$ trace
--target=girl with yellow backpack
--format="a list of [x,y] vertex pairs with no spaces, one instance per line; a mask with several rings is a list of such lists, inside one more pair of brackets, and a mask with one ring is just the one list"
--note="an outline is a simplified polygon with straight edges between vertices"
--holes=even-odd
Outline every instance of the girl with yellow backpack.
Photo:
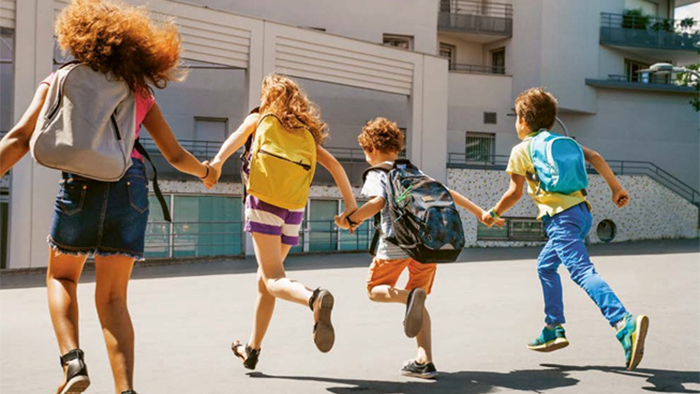
[[321,352],[331,351],[335,337],[331,316],[334,300],[330,291],[320,288],[313,290],[298,282],[286,277],[283,263],[291,248],[298,244],[300,229],[316,164],[320,164],[331,173],[343,196],[348,213],[357,209],[350,182],[342,166],[321,144],[327,136],[325,123],[321,121],[318,109],[292,79],[272,74],[263,80],[259,112],[248,115],[242,124],[225,142],[211,164],[213,176],[204,180],[208,188],[214,187],[224,162],[250,138],[244,155],[243,182],[247,191],[245,201],[245,230],[252,234],[258,266],[258,293],[252,333],[246,345],[237,340],[232,345],[232,352],[242,360],[245,367],[252,370],[256,367],[263,339],[271,320],[277,298],[309,306],[313,313],[314,324],[313,329],[314,342]]

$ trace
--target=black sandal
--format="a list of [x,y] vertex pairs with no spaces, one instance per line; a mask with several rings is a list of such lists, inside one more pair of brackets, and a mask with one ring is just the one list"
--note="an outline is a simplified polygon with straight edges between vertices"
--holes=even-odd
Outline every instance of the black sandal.
[[66,383],[60,394],[75,394],[82,393],[87,389],[90,384],[90,380],[84,360],[84,352],[80,349],[74,349],[61,357],[60,358],[61,365],[66,367],[65,375]]
[[[241,359],[245,368],[251,370],[255,370],[257,364],[259,360],[261,349],[252,349],[249,345],[244,345],[238,341],[232,343],[231,348],[235,356]],[[244,347],[245,355],[244,355],[237,350],[241,347]]]

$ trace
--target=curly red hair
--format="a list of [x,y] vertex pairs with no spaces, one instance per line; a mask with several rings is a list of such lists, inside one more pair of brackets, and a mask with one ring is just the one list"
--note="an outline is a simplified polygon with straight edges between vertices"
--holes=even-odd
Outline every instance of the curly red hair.
[[77,60],[90,66],[93,70],[113,74],[127,83],[132,91],[142,93],[150,92],[150,86],[162,89],[171,81],[183,80],[185,74],[180,65],[181,48],[179,31],[171,19],[158,24],[150,18],[148,9],[144,7],[135,7],[119,1],[103,0],[73,0],[58,16],[55,27],[58,42],[64,51],[69,51]]
[[279,118],[283,126],[290,129],[298,127],[302,124],[310,130],[317,144],[321,145],[327,137],[327,125],[320,119],[320,111],[316,105],[309,100],[305,92],[300,88],[296,82],[287,77],[276,74],[271,74],[264,79],[262,83],[260,113],[264,114],[268,113],[272,113]]
[[404,147],[404,135],[396,123],[382,117],[378,117],[368,122],[363,128],[362,132],[358,137],[359,143],[363,150],[370,153],[376,151],[383,153],[398,153],[402,151]]

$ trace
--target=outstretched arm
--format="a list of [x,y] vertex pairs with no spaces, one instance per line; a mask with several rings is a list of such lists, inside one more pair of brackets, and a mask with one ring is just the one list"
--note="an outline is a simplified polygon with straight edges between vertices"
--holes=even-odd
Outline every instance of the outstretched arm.
[[208,173],[207,164],[201,162],[188,151],[181,146],[163,115],[163,114],[157,103],[155,103],[144,119],[142,124],[147,130],[158,148],[169,163],[179,171],[196,176],[203,179]]
[[357,210],[357,203],[353,194],[350,182],[344,169],[335,157],[322,147],[317,145],[317,162],[320,164],[330,172],[336,184],[339,188],[345,202],[346,212],[353,212]]
[[492,222],[485,222],[482,218],[487,212],[464,196],[454,190],[448,189],[455,203],[459,206],[463,207],[473,215],[481,222],[486,225],[490,227],[493,225],[495,225],[500,228],[505,224],[505,220],[500,218]]
[[243,146],[250,135],[255,131],[260,115],[257,113],[252,113],[247,116],[237,130],[228,137],[213,160],[212,161],[212,166],[220,173],[222,166],[230,157],[234,153]]
[[4,176],[30,149],[29,143],[36,125],[37,120],[46,98],[49,86],[45,84],[41,84],[37,89],[31,103],[19,121],[0,141],[0,177]]
[[[498,216],[502,216],[518,202],[522,196],[525,182],[525,176],[512,173],[510,173],[511,179],[509,189],[504,194],[499,202],[492,209]],[[494,223],[494,218],[487,212],[482,215],[482,221],[488,223]]]
[[625,206],[629,201],[629,196],[626,190],[621,185],[610,167],[602,156],[598,152],[582,146],[584,152],[585,160],[590,163],[605,180],[613,194],[612,197],[614,204],[620,208]]

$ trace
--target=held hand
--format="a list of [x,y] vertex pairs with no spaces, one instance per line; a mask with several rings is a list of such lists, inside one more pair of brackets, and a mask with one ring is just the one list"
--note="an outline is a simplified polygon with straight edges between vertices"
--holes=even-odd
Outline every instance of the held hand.
[[499,219],[495,219],[492,223],[492,225],[494,225],[500,229],[501,229],[505,226],[506,222],[505,219],[501,218],[497,218]]
[[484,211],[481,217],[477,219],[485,225],[490,228],[493,226],[495,220],[490,214],[488,211]]
[[212,189],[218,182],[220,175],[220,170],[215,167],[210,165],[208,160],[201,163],[208,168],[208,172],[207,176],[201,179],[205,185],[208,189]]
[[349,230],[350,228],[349,222],[345,218],[342,213],[341,215],[339,215],[335,216],[335,222],[336,226],[342,229]]
[[628,193],[625,189],[621,187],[620,189],[616,190],[613,191],[612,199],[614,204],[619,208],[621,208],[628,204],[630,200],[629,194]]

